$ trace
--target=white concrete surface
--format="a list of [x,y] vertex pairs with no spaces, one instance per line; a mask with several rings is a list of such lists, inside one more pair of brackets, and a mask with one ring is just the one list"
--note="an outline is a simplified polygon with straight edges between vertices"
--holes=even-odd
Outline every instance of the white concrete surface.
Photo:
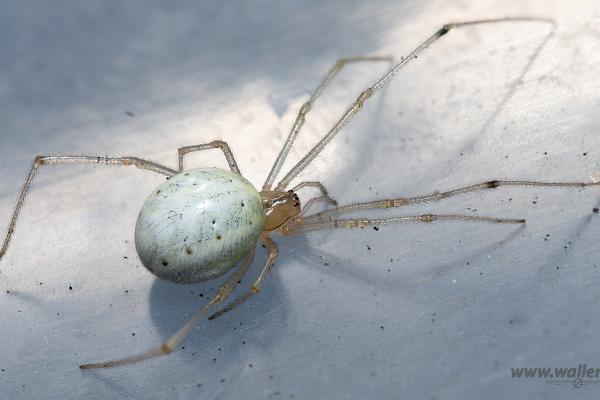
[[[324,232],[278,240],[282,256],[260,295],[221,319],[201,324],[172,356],[112,370],[80,371],[78,365],[142,352],[168,337],[202,304],[220,281],[187,287],[158,281],[139,264],[133,244],[134,223],[144,199],[164,178],[144,171],[122,168],[67,166],[42,169],[25,207],[10,250],[0,264],[0,398],[5,399],[266,399],[361,399],[597,398],[600,386],[549,385],[542,379],[512,379],[511,367],[600,367],[599,352],[600,215],[592,214],[600,199],[600,189],[574,190],[501,189],[393,213],[449,212],[527,218],[526,227],[447,223],[383,227],[379,230]],[[421,1],[261,1],[247,2],[40,2],[1,2],[0,15],[0,225],[7,223],[22,180],[35,154],[137,155],[176,166],[176,147],[220,138],[229,142],[247,179],[260,187],[302,102],[337,57],[362,54],[404,55],[446,21],[510,15],[537,15],[555,18],[559,28],[550,38],[548,27],[538,24],[508,24],[453,31],[402,72],[301,176],[321,179],[340,202],[434,192],[493,178],[573,180],[592,179],[600,158],[600,6],[597,1]],[[310,115],[287,168],[310,148],[358,93],[383,72],[384,65],[362,65],[347,69]],[[192,165],[226,166],[220,154],[192,157]]]

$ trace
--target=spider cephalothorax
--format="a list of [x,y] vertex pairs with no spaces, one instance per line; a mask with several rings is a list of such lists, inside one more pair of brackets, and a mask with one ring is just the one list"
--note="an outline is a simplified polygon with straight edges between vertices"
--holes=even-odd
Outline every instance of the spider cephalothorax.
[[301,207],[298,195],[292,190],[287,191],[261,191],[260,194],[262,199],[266,217],[265,221],[264,230],[268,231],[277,229],[283,226],[286,222],[300,214]]

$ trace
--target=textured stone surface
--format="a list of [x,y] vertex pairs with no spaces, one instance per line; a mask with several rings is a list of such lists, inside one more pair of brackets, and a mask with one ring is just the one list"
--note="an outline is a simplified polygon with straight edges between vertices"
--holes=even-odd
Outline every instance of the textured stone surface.
[[[40,169],[7,256],[0,264],[0,399],[266,399],[422,398],[427,399],[532,399],[597,398],[598,386],[547,385],[543,379],[511,379],[513,367],[599,367],[600,287],[598,190],[553,190],[505,188],[405,210],[387,210],[390,214],[453,213],[527,218],[525,228],[461,223],[417,224],[276,238],[281,256],[258,296],[220,319],[200,324],[178,350],[168,357],[113,370],[79,371],[77,365],[140,353],[168,338],[201,306],[225,278],[189,286],[158,280],[140,264],[134,246],[135,220],[148,194],[165,181],[164,177],[134,168],[70,166]],[[35,154],[137,155],[176,167],[176,147],[221,139],[230,143],[243,175],[260,188],[302,102],[338,57],[366,54],[404,55],[447,21],[510,15],[541,15],[555,18],[559,28],[549,40],[546,26],[527,24],[478,27],[448,33],[365,105],[364,110],[300,178],[321,180],[339,203],[429,193],[492,179],[589,179],[599,167],[600,15],[598,1],[327,1],[221,2],[102,1],[2,2],[0,14],[0,225],[7,223],[20,185]],[[315,143],[363,88],[383,73],[384,64],[348,67],[309,114],[285,170]],[[185,165],[227,167],[220,151],[190,155]],[[265,255],[260,247],[249,276],[255,276]],[[304,203],[312,193],[300,193]]]

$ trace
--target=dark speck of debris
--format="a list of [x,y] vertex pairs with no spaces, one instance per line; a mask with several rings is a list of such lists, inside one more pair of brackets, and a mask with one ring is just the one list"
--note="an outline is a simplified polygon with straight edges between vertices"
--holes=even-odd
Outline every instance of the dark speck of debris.
[[371,249],[372,248],[368,245],[365,246],[367,246],[367,250],[370,251]]
[[559,270],[559,266],[556,266],[556,269]]
[[128,259],[128,257],[127,256],[123,256],[124,259]]
[[126,112],[125,110],[125,115],[126,115],[133,118],[135,115],[132,111],[128,110]]
[[221,383],[225,382],[225,378],[221,378],[220,380],[220,384]]
[[584,151],[583,156],[587,156],[587,154],[589,153],[585,152]]
[[252,365],[254,364],[250,363],[247,365],[251,368],[254,366]]
[[532,204],[537,204],[537,201],[532,201]]
[[10,294],[10,290],[6,290],[6,293],[9,294]]
[[380,329],[383,330],[384,330],[384,326],[380,326]]
[[326,262],[322,265],[327,266],[331,265],[330,264]]
[[73,290],[72,285],[69,285],[69,290]]
[[135,336],[135,334],[136,333],[132,332],[132,336]]
[[200,383],[199,383],[195,386],[198,387],[200,387],[204,384]]
[[213,358],[213,362],[216,362],[218,360],[215,358]]
[[379,227],[375,226],[372,228],[376,231],[379,231]]
[[547,155],[548,154],[545,150],[544,153],[544,155]]
[[125,290],[124,293],[126,293],[126,294],[130,292],[127,290]]
[[593,212],[597,214],[598,213],[600,212],[600,208],[596,207],[594,207],[593,210]]

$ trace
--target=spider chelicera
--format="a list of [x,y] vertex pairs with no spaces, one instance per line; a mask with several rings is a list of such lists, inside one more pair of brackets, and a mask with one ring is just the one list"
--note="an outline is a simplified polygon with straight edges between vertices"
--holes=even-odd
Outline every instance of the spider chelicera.
[[[552,20],[527,17],[509,17],[446,24],[418,46],[406,57],[395,63],[391,57],[357,57],[340,59],[333,66],[301,108],[282,148],[261,190],[256,190],[241,174],[229,146],[222,141],[178,148],[178,169],[135,157],[102,157],[74,155],[36,156],[18,197],[0,253],[0,261],[8,248],[19,215],[35,174],[42,165],[76,163],[131,166],[166,175],[168,180],[152,192],[141,209],[135,228],[136,250],[144,266],[158,277],[179,283],[192,283],[215,278],[231,270],[236,269],[208,303],[172,336],[158,347],[142,354],[113,361],[81,365],[82,369],[105,368],[128,364],[171,353],[203,317],[213,319],[229,311],[260,291],[261,285],[276,260],[278,249],[270,234],[291,235],[324,229],[376,227],[380,225],[410,222],[465,221],[504,224],[524,224],[526,220],[468,215],[432,214],[412,215],[378,219],[366,218],[339,218],[345,214],[361,210],[395,208],[440,200],[466,193],[506,186],[581,187],[596,185],[600,182],[543,182],[520,180],[491,180],[452,190],[421,196],[379,200],[338,206],[322,184],[316,181],[302,182],[289,189],[291,183],[333,139],[372,96],[388,82],[409,62],[452,29],[467,26],[508,22],[535,22],[556,25]],[[275,185],[275,181],[308,113],[317,99],[342,68],[349,63],[390,61],[391,67],[382,77],[361,93],[324,137]],[[264,266],[249,288],[225,307],[210,314],[214,307],[226,300],[236,287],[254,260],[256,246],[259,241],[269,251]],[[231,171],[216,168],[184,169],[184,158],[187,153],[219,148],[224,154]],[[309,200],[302,207],[296,192],[307,187],[316,188],[321,194]],[[330,206],[323,211],[311,214],[307,212],[315,202],[327,202]]]

